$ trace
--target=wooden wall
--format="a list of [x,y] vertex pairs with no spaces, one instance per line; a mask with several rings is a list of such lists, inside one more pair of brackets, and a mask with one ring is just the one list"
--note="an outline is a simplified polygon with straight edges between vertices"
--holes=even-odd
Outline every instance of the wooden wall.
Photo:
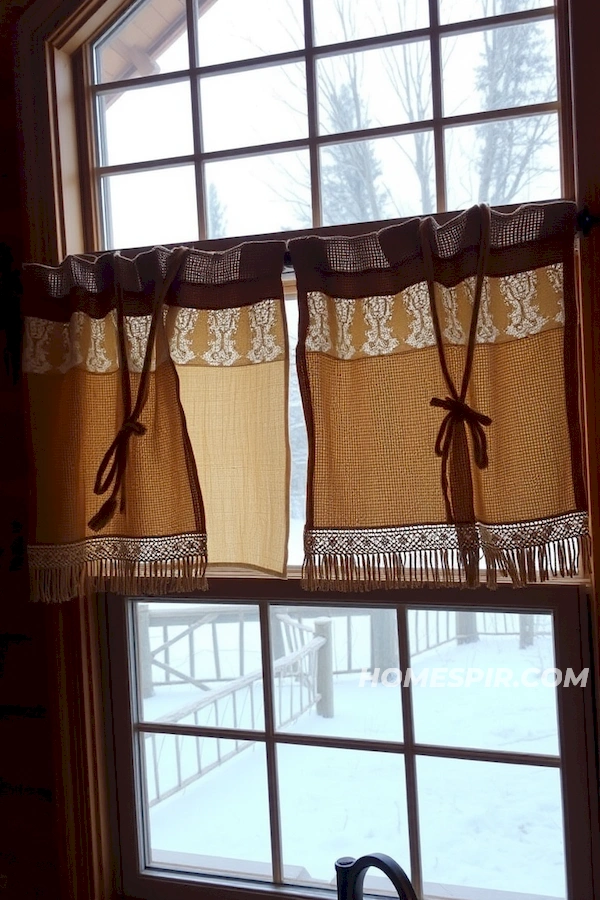
[[[5,365],[6,335],[0,332],[0,897],[4,900],[54,899],[59,897],[55,840],[51,732],[48,711],[48,667],[44,636],[45,624],[49,611],[28,601],[28,581],[24,561],[24,535],[27,484],[20,393]],[[19,192],[19,154],[17,137],[18,119],[14,92],[12,36],[16,21],[26,2],[0,0],[0,243],[10,247],[17,270],[21,262],[23,226],[26,213],[21,207]]]

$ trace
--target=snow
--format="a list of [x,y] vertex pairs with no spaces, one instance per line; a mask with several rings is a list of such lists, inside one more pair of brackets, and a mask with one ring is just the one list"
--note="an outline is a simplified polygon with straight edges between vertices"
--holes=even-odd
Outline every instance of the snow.
[[[560,771],[551,767],[417,756],[420,836],[425,883],[518,892],[526,896],[565,897]],[[400,753],[280,744],[277,750],[284,872],[287,881],[321,886],[333,883],[335,859],[377,851],[391,854],[410,874],[404,760]],[[485,687],[485,682],[457,688],[416,685],[412,690],[416,740],[422,744],[558,755],[556,690],[532,676],[532,688],[519,683],[525,670],[543,670],[554,666],[551,635],[538,635],[530,648],[519,650],[518,635],[481,637],[478,642],[459,646],[453,641],[418,655],[411,661],[415,675],[436,667],[511,667],[517,686]],[[269,880],[271,873],[265,745],[257,741],[183,790],[149,808],[151,860],[180,859],[181,866],[207,870],[212,868]],[[380,684],[359,687],[360,673],[334,676],[334,717],[327,719],[310,710],[288,729],[290,733],[402,741],[401,687]],[[147,721],[197,699],[198,691],[180,686],[157,688],[155,696],[144,701]],[[175,781],[174,736],[155,736],[162,790]],[[181,737],[183,777],[192,772],[196,753],[196,737]],[[217,759],[216,738],[200,738],[203,759]],[[149,797],[155,794],[150,753],[147,764]],[[365,886],[385,891],[385,881],[374,877]],[[222,755],[234,748],[234,742],[221,740]],[[358,640],[357,663],[365,658]],[[184,853],[203,857],[194,863]]]

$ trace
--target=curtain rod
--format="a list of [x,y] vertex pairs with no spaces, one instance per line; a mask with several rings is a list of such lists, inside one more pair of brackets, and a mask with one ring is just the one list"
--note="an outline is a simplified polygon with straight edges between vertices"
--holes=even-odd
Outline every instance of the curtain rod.
[[[589,236],[593,228],[600,225],[600,215],[593,214],[586,205],[576,213],[576,231],[582,233],[585,238]],[[153,249],[150,247],[143,248],[130,248],[118,250],[112,250],[94,251],[75,255],[93,259],[110,252],[131,253],[135,255]],[[5,244],[0,244],[0,269],[5,269],[11,265],[13,260],[10,248]],[[287,248],[284,255],[283,272],[290,271],[292,267],[290,252]],[[330,226],[327,230],[326,236],[330,236],[334,226]],[[240,238],[232,238],[229,240],[247,240],[252,238],[242,237]],[[166,245],[168,250],[178,245]],[[275,239],[275,235],[269,235],[268,239]],[[227,246],[219,249],[229,249]],[[347,233],[343,230],[342,234]],[[307,230],[308,234],[312,233]]]

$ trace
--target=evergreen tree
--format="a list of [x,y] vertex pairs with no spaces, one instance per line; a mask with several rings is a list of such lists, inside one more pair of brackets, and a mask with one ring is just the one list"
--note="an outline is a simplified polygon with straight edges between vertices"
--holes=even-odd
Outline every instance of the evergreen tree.
[[[545,40],[541,25],[529,24],[519,27],[490,29],[484,32],[484,49],[480,63],[476,70],[476,87],[481,92],[484,109],[520,107],[532,103],[552,99],[555,88],[554,67],[545,50]],[[526,185],[548,170],[536,160],[534,152],[551,143],[554,129],[553,117],[538,117],[511,119],[485,124],[477,129],[478,149],[476,164],[478,179],[477,200],[496,205],[508,204],[518,199]],[[529,5],[521,0],[485,0],[485,15],[500,15]]]
[[217,188],[213,182],[208,184],[206,212],[207,226],[208,237],[212,239],[227,236],[227,229],[226,208],[219,199]]

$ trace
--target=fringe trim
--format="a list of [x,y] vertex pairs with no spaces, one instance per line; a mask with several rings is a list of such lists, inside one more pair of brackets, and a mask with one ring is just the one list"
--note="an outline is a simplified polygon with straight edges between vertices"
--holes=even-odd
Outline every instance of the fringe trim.
[[546,582],[553,577],[587,577],[591,571],[591,543],[589,535],[585,534],[525,548],[500,549],[488,546],[482,547],[484,557],[480,560],[470,551],[466,559],[456,550],[432,550],[355,553],[350,554],[310,552],[306,554],[302,570],[302,587],[309,591],[360,592],[404,588],[460,586],[474,588],[484,585],[493,590],[497,585],[499,576],[510,578],[515,587]]
[[207,559],[205,554],[195,554],[168,560],[137,561],[108,559],[83,561],[62,566],[44,567],[30,564],[30,577],[31,597],[33,601],[50,603],[63,602],[76,597],[85,597],[99,591],[108,591],[120,594],[158,596],[174,592],[207,591],[206,569]]

